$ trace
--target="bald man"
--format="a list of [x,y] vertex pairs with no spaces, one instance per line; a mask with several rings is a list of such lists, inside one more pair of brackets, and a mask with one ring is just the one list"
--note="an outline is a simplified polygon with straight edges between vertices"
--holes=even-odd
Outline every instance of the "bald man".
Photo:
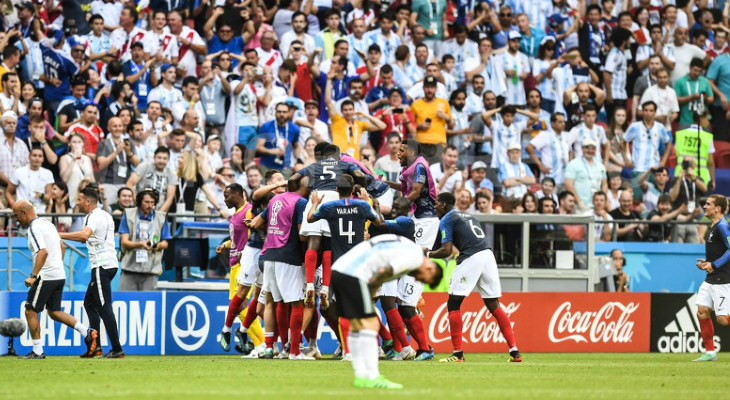
[[86,358],[97,345],[98,332],[82,324],[71,315],[61,311],[61,300],[66,277],[63,262],[63,250],[62,243],[56,228],[52,223],[45,219],[38,218],[33,205],[24,199],[14,205],[12,209],[15,217],[23,226],[28,228],[28,246],[32,253],[33,267],[31,274],[25,281],[25,286],[30,287],[25,306],[25,314],[33,345],[32,351],[20,359],[45,359],[40,332],[40,324],[38,314],[46,309],[50,318],[71,327],[83,337],[88,350],[81,357]]
[[111,117],[108,123],[108,133],[106,137],[99,145],[97,152],[97,164],[100,171],[99,176],[99,183],[103,185],[106,198],[108,204],[113,204],[117,202],[117,191],[124,186],[131,175],[132,167],[139,165],[140,160],[136,153],[136,147],[132,146],[128,137],[123,138],[124,128],[122,120],[117,117]]

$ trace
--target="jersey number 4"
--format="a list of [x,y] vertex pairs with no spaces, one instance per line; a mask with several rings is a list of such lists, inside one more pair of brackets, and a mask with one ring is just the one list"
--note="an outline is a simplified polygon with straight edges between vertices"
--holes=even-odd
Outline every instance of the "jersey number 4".
[[347,236],[347,241],[348,245],[353,243],[353,239],[355,235],[352,224],[352,221],[347,221],[347,230],[345,230],[344,225],[344,220],[341,218],[339,218],[339,232],[341,236]]

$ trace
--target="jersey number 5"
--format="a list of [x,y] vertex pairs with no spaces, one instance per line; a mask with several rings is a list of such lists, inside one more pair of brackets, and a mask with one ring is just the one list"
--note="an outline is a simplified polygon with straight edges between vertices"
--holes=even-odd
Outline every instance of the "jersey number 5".
[[[323,166],[322,173],[322,175],[320,175],[320,180],[323,180],[328,179],[332,180],[336,179],[336,175],[334,171],[332,171],[332,166]],[[329,175],[326,178],[325,175]]]

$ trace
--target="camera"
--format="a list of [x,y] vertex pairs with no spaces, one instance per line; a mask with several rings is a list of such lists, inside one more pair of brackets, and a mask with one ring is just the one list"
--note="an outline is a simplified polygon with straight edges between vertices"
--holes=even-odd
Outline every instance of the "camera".
[[400,114],[404,112],[403,108],[394,108],[392,112],[396,114]]
[[687,171],[691,166],[691,162],[688,160],[683,160],[681,166],[682,166],[682,170]]

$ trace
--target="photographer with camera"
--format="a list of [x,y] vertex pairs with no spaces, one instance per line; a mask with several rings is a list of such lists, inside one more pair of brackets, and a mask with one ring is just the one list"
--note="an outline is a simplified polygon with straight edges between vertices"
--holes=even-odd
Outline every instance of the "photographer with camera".
[[[701,214],[701,208],[699,205],[699,199],[707,192],[707,186],[702,178],[696,175],[696,160],[692,157],[685,157],[682,163],[682,169],[677,173],[672,183],[669,193],[672,203],[672,208],[675,210],[685,205],[686,210],[677,216],[677,221],[687,221],[696,220]],[[676,225],[674,238],[674,242],[685,243],[699,243],[699,237],[696,225]]]
[[697,169],[697,175],[707,183],[708,191],[711,192],[715,190],[715,164],[713,156],[715,152],[714,143],[714,134],[708,131],[710,120],[710,116],[706,110],[701,113],[694,112],[694,124],[685,129],[680,130],[675,133],[676,137],[676,154],[677,166],[675,170],[676,175],[682,170],[683,160],[687,157],[693,157],[699,161],[699,165]]
[[120,236],[122,273],[119,284],[119,291],[140,291],[155,290],[158,277],[162,272],[162,260],[163,252],[168,246],[167,240],[172,239],[166,217],[166,213],[155,209],[160,196],[155,189],[144,189],[136,197],[136,207],[125,209],[123,215],[118,232]]

